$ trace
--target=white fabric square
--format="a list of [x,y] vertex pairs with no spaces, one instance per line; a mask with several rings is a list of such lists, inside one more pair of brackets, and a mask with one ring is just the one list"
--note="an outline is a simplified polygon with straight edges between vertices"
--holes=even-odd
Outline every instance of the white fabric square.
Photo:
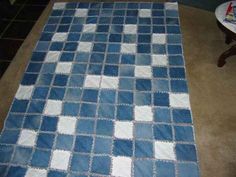
[[184,108],[190,108],[190,106],[189,95],[187,94],[178,94],[170,93],[169,96],[170,105],[171,107]]
[[159,34],[156,33],[152,34],[152,43],[161,44],[165,44],[166,42],[166,34]]
[[165,5],[165,9],[172,10],[178,10],[178,4],[175,2],[166,2]]
[[126,34],[136,34],[137,32],[137,25],[133,25],[129,24],[128,25],[124,25],[123,33],[124,32]]
[[136,45],[134,44],[122,43],[121,46],[121,53],[136,53]]
[[152,65],[155,66],[167,66],[168,62],[167,57],[166,55],[152,55]]
[[118,87],[119,80],[118,77],[114,77],[104,76],[102,78],[101,84],[101,88],[113,89],[117,89]]
[[88,12],[88,9],[84,9],[80,8],[81,9],[76,9],[75,16],[78,17],[86,17]]
[[15,99],[28,100],[32,97],[31,96],[34,88],[34,86],[28,86],[20,85],[18,89],[15,97],[17,98]]
[[66,5],[66,3],[64,3],[56,2],[58,3],[54,3],[53,8],[54,9],[64,9]]
[[139,12],[139,17],[151,17],[152,16],[151,11],[150,9],[140,9]]
[[119,156],[117,157],[112,157],[112,176],[121,177],[131,177],[131,171],[132,159],[128,157]]
[[153,119],[153,115],[152,108],[149,106],[135,106],[135,120],[138,121],[152,121]]
[[87,33],[91,33],[96,31],[96,24],[84,24],[83,27],[83,32]]
[[29,167],[27,170],[26,175],[25,173],[25,177],[47,177],[47,170],[43,169],[41,169]]
[[17,144],[20,145],[24,146],[28,146],[32,147],[34,146],[36,141],[37,133],[36,131],[26,129],[22,129],[19,137],[18,140]]
[[175,154],[174,151],[174,143],[169,142],[165,142],[157,141],[155,143],[155,158],[159,159],[168,160],[176,160]]
[[52,41],[65,41],[67,38],[68,34],[66,33],[55,33],[52,38]]
[[72,62],[58,62],[56,68],[55,73],[69,74],[71,71],[72,66]]
[[147,78],[151,78],[152,76],[152,71],[150,70],[152,70],[150,66],[135,66],[135,75],[136,77]]
[[75,133],[76,123],[76,117],[62,116],[60,116],[59,119],[57,126],[57,131],[62,134],[69,134],[73,135]]
[[90,52],[92,48],[92,43],[90,42],[79,42],[79,44],[77,50],[77,51],[86,52]]
[[54,150],[52,154],[52,157],[50,167],[54,169],[63,170],[67,170],[69,164],[70,156],[70,152],[68,151],[58,150]]
[[59,60],[60,52],[54,51],[49,51],[46,56],[45,58],[45,62],[57,62]]
[[46,106],[44,112],[44,114],[49,115],[59,115],[61,114],[62,106],[62,101],[54,100],[47,100]]
[[126,139],[132,139],[133,137],[133,123],[129,121],[115,121],[115,132],[114,136],[117,138]]
[[99,88],[100,84],[101,76],[95,75],[87,75],[85,79],[84,86],[85,87]]

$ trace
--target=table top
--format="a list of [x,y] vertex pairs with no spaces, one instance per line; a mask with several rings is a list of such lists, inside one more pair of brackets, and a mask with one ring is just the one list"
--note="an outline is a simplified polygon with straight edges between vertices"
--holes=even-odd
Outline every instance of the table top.
[[234,24],[224,21],[226,12],[227,9],[229,4],[231,1],[224,3],[218,6],[215,11],[215,15],[218,21],[224,26],[231,31],[235,33],[236,33],[236,24]]

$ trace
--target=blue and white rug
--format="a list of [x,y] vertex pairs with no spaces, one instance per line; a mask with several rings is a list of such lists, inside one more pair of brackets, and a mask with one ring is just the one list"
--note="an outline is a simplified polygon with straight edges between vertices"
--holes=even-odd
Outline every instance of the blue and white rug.
[[118,3],[55,3],[51,14],[34,51],[5,122],[5,126],[0,138],[0,177],[82,177],[86,176],[153,177],[199,177],[198,165],[187,83],[186,79],[180,30],[177,3]]

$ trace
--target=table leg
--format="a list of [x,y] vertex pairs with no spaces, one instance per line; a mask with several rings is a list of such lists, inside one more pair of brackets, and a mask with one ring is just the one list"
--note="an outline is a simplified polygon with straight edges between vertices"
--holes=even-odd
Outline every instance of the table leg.
[[236,55],[236,45],[233,46],[229,49],[220,55],[218,62],[218,67],[223,67],[226,62],[226,59],[231,56]]

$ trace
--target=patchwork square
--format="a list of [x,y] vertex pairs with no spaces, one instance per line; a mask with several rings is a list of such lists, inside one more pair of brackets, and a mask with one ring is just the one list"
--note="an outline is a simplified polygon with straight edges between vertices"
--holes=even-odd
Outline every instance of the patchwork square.
[[114,140],[113,150],[113,154],[116,156],[127,156],[131,157],[133,153],[133,144],[132,140],[125,140],[121,139],[118,139]]
[[128,25],[124,25],[123,33],[124,32],[126,34],[136,34],[137,32],[137,25],[127,24]]
[[68,34],[66,33],[55,33],[52,38],[52,41],[65,41],[67,38]]
[[155,66],[167,66],[168,62],[167,57],[166,55],[153,55],[152,58],[152,65]]
[[152,121],[153,119],[153,115],[152,108],[149,106],[135,106],[135,120],[138,121]]
[[136,53],[136,45],[134,44],[122,43],[121,46],[121,53],[132,53],[130,54],[135,53]]
[[169,97],[170,101],[170,105],[171,107],[184,108],[190,108],[190,106],[189,95],[187,94],[176,94],[170,93]]
[[140,9],[139,12],[139,17],[151,17],[151,10],[149,9]]
[[47,170],[43,169],[34,168],[30,167],[31,168],[28,168],[26,172],[25,177],[40,177],[38,176],[43,177],[47,177]]
[[88,9],[78,8],[80,9],[76,9],[75,16],[78,17],[86,17],[88,13]]
[[106,175],[109,175],[111,163],[111,160],[109,156],[95,156],[93,157],[92,168],[92,172],[94,173]]
[[92,149],[93,138],[89,136],[84,136],[80,135],[82,136],[77,136],[75,141],[74,150],[75,152],[79,152],[90,153]]
[[138,77],[151,78],[152,77],[152,73],[151,68],[150,66],[135,66],[135,76]]
[[99,88],[100,84],[101,76],[95,75],[87,75],[85,79],[84,86],[84,87]]
[[58,61],[60,56],[60,52],[56,51],[49,51],[46,56],[44,61],[49,63],[53,62],[57,62]]
[[101,88],[112,89],[116,89],[118,88],[119,80],[117,77],[103,76],[101,82]]
[[174,144],[170,142],[166,142],[156,141],[155,144],[155,158],[165,160],[176,160],[175,154],[174,151]]
[[90,42],[79,42],[79,44],[77,50],[77,51],[82,52],[90,52],[92,48],[92,43]]
[[166,42],[166,35],[164,34],[160,34],[154,33],[152,36],[152,43],[159,44],[165,44]]
[[70,157],[71,155],[69,151],[55,150],[52,153],[52,157],[50,165],[50,168],[61,170],[66,170],[68,169]]
[[125,139],[132,139],[133,137],[133,123],[128,121],[115,121],[115,131],[114,135],[116,138]]
[[35,86],[28,86],[20,85],[15,96],[16,99],[23,100],[29,100],[31,97],[34,87]]
[[127,177],[131,177],[131,171],[132,159],[128,157],[123,157],[117,156],[119,157],[112,157],[112,175],[115,176]]
[[17,143],[19,145],[33,147],[35,145],[37,136],[37,132],[32,130],[24,129],[22,129],[19,137]]
[[49,115],[60,115],[62,110],[62,102],[60,101],[53,100],[49,100],[46,102],[45,111],[44,109],[44,114]]
[[60,116],[58,121],[57,130],[59,133],[64,134],[69,134],[73,135],[75,132],[76,123],[76,119],[75,117],[61,116]]
[[86,33],[92,33],[96,31],[96,24],[84,24],[83,27],[83,32]]
[[72,66],[72,62],[58,62],[56,68],[55,73],[62,74],[69,74],[71,71]]

